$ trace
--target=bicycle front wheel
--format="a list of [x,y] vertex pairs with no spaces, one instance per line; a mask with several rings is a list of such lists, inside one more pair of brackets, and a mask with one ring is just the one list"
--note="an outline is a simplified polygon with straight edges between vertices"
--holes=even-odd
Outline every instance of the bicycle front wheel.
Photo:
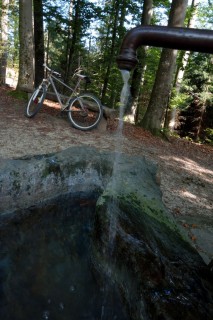
[[38,112],[42,106],[43,104],[43,102],[46,96],[46,86],[42,85],[40,85],[33,93],[29,101],[25,111],[25,115],[29,118],[31,118],[35,116]]
[[75,128],[86,131],[96,127],[100,121],[102,117],[103,113],[103,109],[101,103],[94,95],[87,93],[83,94],[81,94],[73,99],[72,99],[68,108],[68,116],[70,121]]

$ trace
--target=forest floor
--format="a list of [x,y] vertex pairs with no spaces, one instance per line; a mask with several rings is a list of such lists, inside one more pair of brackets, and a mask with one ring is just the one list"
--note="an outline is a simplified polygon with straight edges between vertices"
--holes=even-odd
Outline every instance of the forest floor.
[[4,87],[0,87],[0,159],[19,158],[28,155],[33,155],[57,152],[76,145],[91,146],[103,151],[113,151],[120,150],[127,154],[144,157],[158,165],[156,180],[161,189],[163,202],[170,212],[187,233],[193,244],[208,264],[213,258],[213,146],[196,144],[183,139],[172,137],[167,140],[152,136],[148,131],[127,123],[124,124],[122,141],[118,143],[118,136],[116,130],[116,121],[108,123],[104,118],[97,129],[85,132],[75,129],[71,125],[66,115],[61,115],[59,107],[56,103],[45,101],[45,105],[34,119],[29,119],[24,116],[25,101],[16,99],[8,94],[11,89]]

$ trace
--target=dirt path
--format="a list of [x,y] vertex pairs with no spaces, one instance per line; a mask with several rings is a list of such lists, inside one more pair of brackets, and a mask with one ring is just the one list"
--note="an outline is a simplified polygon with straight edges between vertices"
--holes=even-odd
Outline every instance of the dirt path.
[[208,263],[213,257],[213,161],[213,148],[209,146],[204,146],[196,144],[176,138],[172,138],[170,142],[153,136],[149,132],[125,123],[122,142],[117,143],[118,139],[116,133],[115,124],[107,125],[105,119],[98,128],[88,132],[83,132],[72,128],[66,116],[61,116],[59,108],[56,103],[46,102],[46,104],[34,119],[27,119],[24,115],[25,102],[8,96],[8,88],[0,88],[0,158],[18,158],[27,155],[32,155],[57,152],[75,145],[83,145],[92,146],[104,151],[115,151],[120,146],[123,152],[133,155],[143,156],[158,164],[159,168],[157,178],[157,182],[160,186],[164,203],[180,224],[184,226],[193,242],[201,254],[203,253],[204,258]]

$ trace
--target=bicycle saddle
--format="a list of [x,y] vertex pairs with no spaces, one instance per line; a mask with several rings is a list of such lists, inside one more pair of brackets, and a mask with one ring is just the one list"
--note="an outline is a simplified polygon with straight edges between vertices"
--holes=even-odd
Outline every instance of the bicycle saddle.
[[86,83],[91,83],[91,81],[89,77],[85,75],[77,74],[75,75],[77,76],[81,79],[85,80]]

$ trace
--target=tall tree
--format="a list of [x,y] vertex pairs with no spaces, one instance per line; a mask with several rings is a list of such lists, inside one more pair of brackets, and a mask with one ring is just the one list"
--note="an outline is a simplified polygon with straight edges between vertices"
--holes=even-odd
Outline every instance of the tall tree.
[[[190,55],[190,51],[181,51],[180,56],[179,62],[175,78],[175,82],[174,86],[175,92],[174,94],[177,95],[180,93],[181,83],[182,83],[185,71]],[[195,26],[195,22],[196,18],[198,5],[200,1],[201,0],[192,0],[191,6],[189,12],[188,20],[187,25],[188,28],[192,28]],[[177,109],[175,106],[169,113],[169,109],[167,114],[168,118],[167,121],[169,130],[172,131],[174,130],[176,117]],[[169,108],[169,104],[168,107]]]
[[72,63],[76,45],[79,39],[79,37],[81,33],[81,19],[80,21],[82,6],[82,1],[80,0],[72,0],[70,1],[69,18],[70,22],[68,30],[69,39],[70,43],[67,57],[65,81],[69,81],[68,80],[71,70]]
[[[137,112],[138,104],[138,100],[141,86],[142,78],[145,69],[146,63],[146,56],[147,46],[141,46],[143,47],[139,48],[137,54],[139,62],[135,69],[134,70],[132,77],[130,90],[131,94],[131,111],[130,109],[131,115],[127,118],[131,117],[130,121],[133,122],[137,122],[137,118],[138,110]],[[153,0],[144,0],[143,7],[143,9],[141,19],[141,25],[148,25],[150,24],[153,12]]]
[[71,45],[72,39],[72,23],[73,17],[74,1],[72,0],[70,0],[69,6],[68,19],[68,28],[67,35],[66,52],[66,56],[65,58],[66,64],[65,79],[68,78],[69,73],[70,71],[71,63],[71,59],[70,55],[72,55]]
[[103,85],[101,96],[102,100],[102,102],[105,98],[106,92],[109,80],[110,70],[111,72],[112,61],[112,57],[115,56],[115,52],[116,38],[118,25],[119,9],[119,1],[117,0],[113,0],[111,6],[112,4],[112,13],[113,11],[111,26],[109,24],[108,27],[109,32],[111,27],[112,27],[111,36],[111,42],[109,54],[110,58],[108,60]]
[[34,56],[33,35],[32,0],[19,0],[19,39],[20,43],[19,58],[19,73],[17,89],[25,91],[30,91],[33,89],[34,79]]
[[[147,129],[151,131],[155,134],[158,134],[162,126],[162,122],[163,122],[170,94],[173,81],[174,73],[176,65],[177,50],[167,49],[163,49],[162,52],[157,72],[156,77],[148,107],[144,117],[142,121],[142,126]],[[172,3],[169,17],[168,26],[180,27],[183,26],[187,8],[188,0],[173,0]]]
[[94,11],[94,6],[91,2],[84,0],[69,0],[69,16],[67,20],[67,34],[65,35],[66,43],[66,47],[65,51],[66,53],[65,64],[66,68],[65,73],[65,81],[67,81],[72,73],[76,68],[78,64],[76,62],[78,59],[80,51],[82,51],[82,38],[87,35],[87,30],[93,18]]
[[44,62],[44,38],[43,17],[43,5],[42,0],[33,0],[33,5],[34,11],[33,9],[34,15],[34,37],[35,57],[35,82],[34,84],[36,88],[41,82],[43,78],[44,74],[43,70],[44,70],[43,66]]
[[9,0],[2,0],[1,6],[0,23],[1,28],[0,35],[0,84],[5,84],[6,82],[6,69],[7,65],[8,45],[8,18]]

